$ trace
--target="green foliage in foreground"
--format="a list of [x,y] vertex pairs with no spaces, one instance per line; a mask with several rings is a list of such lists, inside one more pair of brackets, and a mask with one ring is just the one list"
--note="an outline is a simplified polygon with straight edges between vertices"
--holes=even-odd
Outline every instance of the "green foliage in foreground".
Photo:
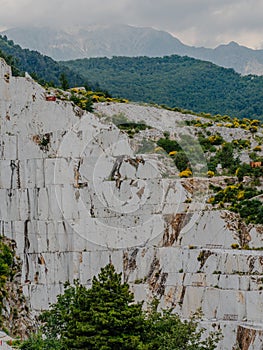
[[[3,237],[0,237],[0,316],[2,313],[3,303],[3,299],[5,298],[7,294],[6,287],[6,283],[8,280],[12,280],[13,277],[16,272],[14,265],[14,253],[10,247],[8,245],[3,239]],[[1,316],[0,319],[0,325],[1,325],[3,321]]]
[[204,340],[203,335],[204,330],[198,328],[198,320],[194,318],[188,322],[180,320],[178,316],[170,311],[157,312],[157,303],[153,303],[151,309],[147,312],[142,311],[142,303],[135,303],[133,294],[129,290],[129,284],[121,282],[121,274],[116,273],[112,263],[101,269],[99,277],[94,277],[91,288],[87,289],[76,281],[73,286],[66,284],[64,294],[59,296],[56,304],[52,305],[49,310],[44,312],[40,318],[42,322],[41,333],[32,336],[19,347],[25,350],[37,350],[54,349],[58,350],[74,349],[109,350],[171,350],[211,350],[216,349],[219,338],[219,332],[210,333]]
[[123,57],[79,59],[61,63],[83,76],[99,84],[101,88],[107,89],[113,97],[124,97],[132,101],[154,103],[167,106],[172,108],[179,107],[197,112],[208,112],[214,114],[228,115],[240,118],[259,118],[263,121],[263,76],[242,76],[233,70],[220,67],[208,62],[186,57],[173,55],[162,57]]

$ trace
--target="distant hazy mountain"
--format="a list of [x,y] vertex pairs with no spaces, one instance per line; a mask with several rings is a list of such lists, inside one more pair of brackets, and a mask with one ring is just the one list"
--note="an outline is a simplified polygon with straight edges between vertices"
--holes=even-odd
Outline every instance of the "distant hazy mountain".
[[220,66],[227,68],[232,68],[243,75],[253,74],[258,75],[263,75],[263,50],[254,50],[238,44],[233,41],[226,45],[220,45],[214,49],[202,48],[188,47],[184,54],[194,58],[210,61]]
[[67,60],[79,58],[98,57],[127,56],[160,56],[173,54],[176,51],[181,51],[188,46],[183,44],[177,39],[168,33],[150,28],[142,28],[125,25],[110,25],[108,26],[93,26],[86,29],[76,29],[66,31],[48,28],[16,28],[10,29],[1,33],[25,48],[36,50],[57,60]]
[[187,46],[167,32],[161,31],[151,28],[143,28],[124,25],[111,25],[99,26],[86,27],[86,29],[80,28],[72,30],[60,30],[48,28],[15,28],[7,30],[1,33],[25,48],[36,50],[57,60],[69,60],[78,58],[124,56],[144,56],[155,57],[176,54],[183,56],[186,55],[191,57],[210,61],[218,65],[228,68],[232,68],[243,75],[250,74],[263,75],[263,50],[253,50],[233,42],[226,45],[221,45],[214,49],[198,47]]

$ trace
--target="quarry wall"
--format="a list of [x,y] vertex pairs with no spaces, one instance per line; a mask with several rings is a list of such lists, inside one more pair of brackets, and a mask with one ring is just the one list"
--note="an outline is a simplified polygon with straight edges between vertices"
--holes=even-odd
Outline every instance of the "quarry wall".
[[[234,349],[235,344],[242,344],[242,350],[263,350],[263,256],[261,250],[233,250],[230,245],[239,242],[241,234],[253,248],[262,247],[262,228],[243,225],[235,214],[226,211],[212,210],[206,203],[209,179],[180,179],[174,176],[164,176],[164,166],[159,158],[146,154],[135,154],[130,139],[114,125],[100,121],[99,113],[112,114],[125,111],[125,106],[103,104],[97,107],[97,114],[84,112],[70,102],[61,100],[47,101],[45,89],[37,84],[29,77],[12,77],[10,68],[0,59],[0,115],[1,119],[0,152],[0,233],[15,241],[17,253],[23,261],[21,283],[32,310],[37,313],[56,301],[57,294],[63,292],[63,283],[78,278],[82,284],[90,285],[92,277],[110,260],[131,286],[137,300],[149,301],[155,296],[160,299],[162,307],[172,307],[186,320],[200,307],[203,312],[203,324],[210,329],[221,329],[224,335],[219,349]],[[144,106],[148,123],[159,123],[154,117],[163,113],[159,129],[166,121],[166,128],[172,127],[173,119],[179,114]],[[138,115],[138,106],[126,105],[127,115]],[[202,182],[202,197],[198,191]]]

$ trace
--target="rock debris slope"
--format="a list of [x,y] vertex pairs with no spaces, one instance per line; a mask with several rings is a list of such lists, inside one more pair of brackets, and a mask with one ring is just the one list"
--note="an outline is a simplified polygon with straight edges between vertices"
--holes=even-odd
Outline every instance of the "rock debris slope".
[[[45,89],[35,83],[31,78],[12,77],[10,68],[1,59],[0,65],[1,166],[0,181],[0,222],[1,234],[16,241],[17,251],[23,262],[22,279],[23,291],[33,311],[38,312],[56,300],[56,294],[63,292],[63,282],[79,278],[80,282],[88,285],[93,275],[98,273],[101,267],[111,261],[130,284],[137,300],[150,300],[154,296],[159,297],[162,306],[173,307],[182,317],[187,318],[200,307],[204,311],[203,324],[209,328],[221,328],[224,336],[219,349],[231,349],[238,342],[244,349],[255,350],[262,349],[263,333],[262,317],[263,313],[263,258],[261,250],[232,250],[231,245],[240,241],[240,231],[252,247],[262,246],[262,227],[242,225],[235,215],[227,211],[209,210],[206,201],[208,197],[208,179],[195,177],[187,179],[180,179],[163,154],[144,152],[142,145],[149,135],[158,138],[166,131],[191,133],[183,123],[186,116],[157,108],[130,104],[98,104],[93,114],[84,112],[70,102],[61,100],[47,101]],[[134,121],[144,120],[152,128],[145,130],[132,139],[109,121],[115,115],[124,116]]]

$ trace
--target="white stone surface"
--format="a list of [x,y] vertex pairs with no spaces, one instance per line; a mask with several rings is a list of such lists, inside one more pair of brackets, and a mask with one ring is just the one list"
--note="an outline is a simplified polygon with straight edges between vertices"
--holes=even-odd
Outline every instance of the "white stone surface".
[[[262,250],[233,250],[230,244],[238,242],[237,233],[220,211],[204,210],[207,187],[207,181],[203,185],[203,196],[187,189],[186,183],[175,177],[163,177],[166,168],[158,159],[146,154],[136,158],[129,138],[113,125],[102,123],[97,116],[87,112],[81,117],[77,116],[71,103],[62,101],[49,102],[45,100],[44,89],[29,78],[16,78],[11,76],[10,68],[0,59],[0,114],[1,120],[0,151],[0,233],[16,240],[17,253],[23,260],[22,282],[24,293],[29,299],[32,308],[36,311],[48,308],[49,303],[55,302],[57,294],[63,292],[63,283],[78,278],[82,284],[90,285],[92,277],[98,273],[101,267],[112,261],[118,271],[123,272],[123,278],[129,282],[137,300],[149,300],[154,296],[159,297],[163,307],[173,306],[180,315],[187,318],[200,306],[204,313],[204,325],[220,324],[226,338],[220,343],[219,349],[231,349],[235,341],[238,326],[248,321],[252,329],[257,322],[257,335],[248,350],[259,350],[262,343],[262,325],[263,304],[262,293],[263,261]],[[138,121],[143,120],[157,129],[157,133],[165,130],[181,133],[180,124],[187,116],[157,108],[125,104],[102,104],[97,106],[97,112],[111,115],[123,113],[131,120]],[[251,247],[262,247],[262,231],[250,227]],[[48,145],[41,145],[44,136],[49,138]],[[193,198],[192,204],[186,203],[188,198]],[[185,126],[187,133],[192,132]],[[9,73],[9,80],[4,76]]]

